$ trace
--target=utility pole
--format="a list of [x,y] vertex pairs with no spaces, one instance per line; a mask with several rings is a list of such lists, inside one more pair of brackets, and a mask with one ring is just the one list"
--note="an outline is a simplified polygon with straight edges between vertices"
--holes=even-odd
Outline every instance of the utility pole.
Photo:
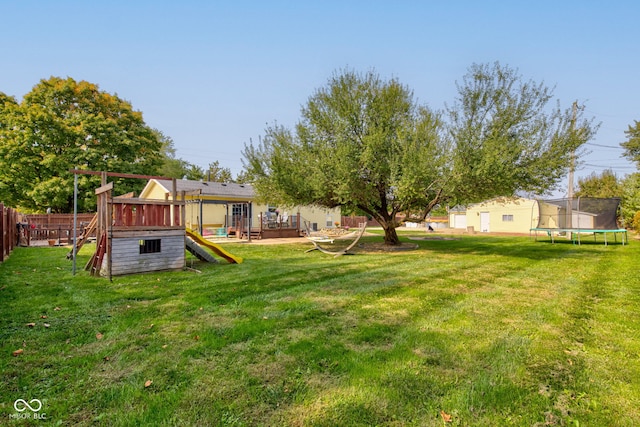
[[[570,166],[569,171],[568,178],[567,205],[566,228],[573,228],[572,222],[574,190],[574,182],[575,160],[575,149],[571,154]],[[576,116],[577,116],[577,101],[574,101],[572,109],[572,117],[570,129],[570,134],[572,138],[574,137]]]
[[[568,198],[573,200],[574,194],[574,181],[575,159],[575,150],[571,154],[571,160],[568,178]],[[577,101],[574,101],[572,111],[571,132],[572,138],[575,131],[575,124],[577,113]]]

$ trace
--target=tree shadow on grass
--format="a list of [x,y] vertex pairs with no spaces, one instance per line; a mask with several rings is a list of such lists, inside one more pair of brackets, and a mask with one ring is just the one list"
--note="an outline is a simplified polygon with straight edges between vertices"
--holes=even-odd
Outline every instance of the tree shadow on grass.
[[558,258],[572,258],[587,257],[594,253],[598,253],[604,250],[615,250],[615,246],[609,247],[602,244],[587,244],[581,245],[573,244],[569,241],[557,241],[553,243],[540,240],[536,241],[528,237],[477,236],[465,236],[455,240],[434,240],[410,241],[417,243],[420,249],[428,251],[432,253],[458,255],[462,254],[513,257],[535,260]]

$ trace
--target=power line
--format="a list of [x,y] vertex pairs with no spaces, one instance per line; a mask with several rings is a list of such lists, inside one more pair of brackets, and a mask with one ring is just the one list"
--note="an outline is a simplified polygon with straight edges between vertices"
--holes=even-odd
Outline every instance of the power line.
[[593,114],[597,116],[611,117],[614,118],[626,119],[626,117],[622,115],[617,114],[613,114],[599,113],[592,110],[588,108],[583,108],[583,111],[587,113]]
[[606,148],[610,148],[624,150],[624,148],[620,146],[615,146],[600,144],[593,143],[587,142],[586,145],[594,146],[599,147]]
[[628,170],[635,170],[636,168],[632,166],[608,166],[591,164],[587,163],[583,163],[582,166],[587,166],[593,168],[597,168],[602,169],[600,168],[609,169],[618,169],[623,170],[621,169]]

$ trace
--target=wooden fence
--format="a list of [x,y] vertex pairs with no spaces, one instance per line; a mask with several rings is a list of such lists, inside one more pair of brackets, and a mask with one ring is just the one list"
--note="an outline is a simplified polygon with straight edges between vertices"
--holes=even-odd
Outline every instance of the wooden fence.
[[[30,241],[51,241],[57,244],[64,244],[69,243],[73,240],[74,230],[73,232],[74,214],[30,214],[25,216],[25,219],[28,224],[28,236]],[[90,213],[88,214],[78,214],[76,235],[79,236],[83,233],[84,229],[91,221],[95,214]],[[94,235],[90,237],[95,237],[95,233]]]
[[2,238],[0,256],[0,262],[3,262],[9,255],[15,246],[16,247],[19,243],[19,222],[20,216],[18,212],[11,208],[7,208],[0,202],[1,221],[0,224],[0,234]]

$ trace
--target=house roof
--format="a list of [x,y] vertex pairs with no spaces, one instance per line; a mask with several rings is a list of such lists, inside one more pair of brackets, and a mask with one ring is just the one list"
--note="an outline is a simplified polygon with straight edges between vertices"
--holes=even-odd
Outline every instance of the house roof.
[[[198,193],[206,196],[210,196],[222,198],[243,199],[250,200],[254,199],[255,195],[253,187],[249,184],[224,183],[218,182],[209,182],[190,180],[176,179],[176,190],[180,192],[184,191],[188,193]],[[154,181],[168,192],[172,192],[173,185],[171,180],[151,179],[145,189]],[[143,190],[143,194],[146,192]]]
[[454,206],[449,208],[448,212],[451,213],[466,213],[467,207],[465,206],[460,205],[456,205]]

